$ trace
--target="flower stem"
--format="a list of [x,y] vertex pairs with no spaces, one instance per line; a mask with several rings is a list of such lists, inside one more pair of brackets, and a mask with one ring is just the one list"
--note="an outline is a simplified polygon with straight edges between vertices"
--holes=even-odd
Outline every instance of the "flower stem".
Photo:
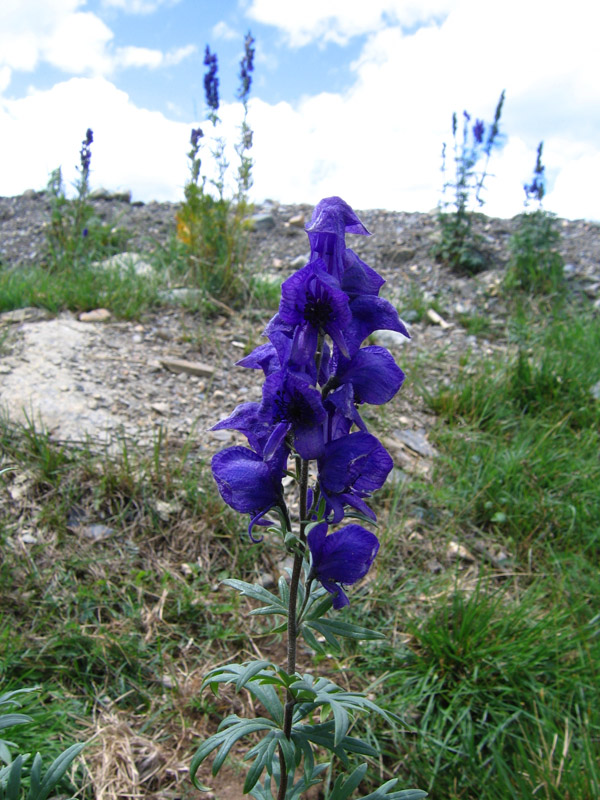
[[[295,554],[290,585],[290,591],[288,609],[287,673],[291,676],[296,672],[296,662],[298,627],[297,604],[298,590],[304,556],[302,550]],[[308,474],[308,460],[299,459],[299,485],[300,539],[303,545],[306,541],[305,532],[307,512]],[[284,709],[283,733],[289,739],[291,735],[295,699],[292,693],[288,690],[286,703]],[[288,775],[283,752],[279,747],[280,781],[277,800],[285,800],[288,781]]]

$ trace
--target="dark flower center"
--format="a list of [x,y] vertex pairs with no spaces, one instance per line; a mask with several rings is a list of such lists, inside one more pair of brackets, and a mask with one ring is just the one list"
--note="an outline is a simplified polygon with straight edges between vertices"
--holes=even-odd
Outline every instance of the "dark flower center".
[[310,324],[318,329],[324,328],[331,320],[333,316],[333,309],[330,295],[321,286],[321,290],[316,292],[308,291],[306,297],[306,303],[304,309],[304,319]]
[[299,391],[280,389],[275,393],[274,404],[274,422],[288,422],[294,425],[308,425],[314,417],[313,411],[309,403],[306,399]]

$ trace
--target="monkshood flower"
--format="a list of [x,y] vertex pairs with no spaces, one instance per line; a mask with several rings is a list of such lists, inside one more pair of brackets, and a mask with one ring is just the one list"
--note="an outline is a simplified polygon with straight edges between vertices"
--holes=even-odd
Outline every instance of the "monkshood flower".
[[477,119],[474,125],[472,130],[474,141],[478,144],[482,143],[485,131],[485,126],[482,120]]
[[326,502],[326,516],[329,522],[337,523],[344,517],[344,505],[353,507],[374,521],[377,517],[364,501],[373,493],[382,487],[393,466],[392,458],[376,437],[363,431],[357,431],[336,439],[325,444],[321,456],[317,460],[320,491]]
[[217,76],[218,67],[216,54],[211,54],[209,47],[206,47],[203,65],[209,67],[204,77],[204,84],[206,101],[208,106],[215,113],[219,107],[219,99],[218,90],[219,80]]
[[252,526],[268,524],[263,518],[276,506],[283,507],[282,479],[285,472],[287,460],[287,450],[280,447],[271,459],[266,460],[256,452],[241,446],[234,446],[214,454],[211,463],[212,472],[222,499],[232,508],[241,513],[249,513],[251,518],[248,529],[249,536],[255,542],[260,540],[252,536]]
[[244,41],[244,54],[240,63],[240,89],[238,95],[242,102],[246,102],[250,91],[252,78],[252,74],[254,67],[253,60],[254,62],[255,49],[253,46],[255,40],[248,31]]
[[258,412],[258,418],[274,428],[269,440],[265,446],[265,457],[269,457],[289,433],[293,438],[295,450],[303,459],[314,459],[320,454],[323,444],[322,426],[326,419],[327,414],[322,402],[321,392],[314,387],[306,376],[285,369],[281,369],[267,376],[263,388],[263,399]]
[[325,262],[327,272],[338,280],[340,280],[344,270],[343,260],[345,248],[345,233],[350,233],[364,235],[371,235],[348,204],[338,197],[334,196],[322,200],[315,208],[306,229],[311,247],[311,262],[321,258]]
[[344,355],[349,356],[344,336],[344,330],[350,324],[352,317],[349,305],[349,297],[341,288],[339,282],[327,273],[325,262],[321,259],[311,262],[295,273],[283,283],[278,320],[295,328],[293,351],[292,356],[294,363],[307,364],[315,360],[319,333],[328,334]]
[[322,522],[314,526],[308,533],[307,540],[312,560],[310,576],[316,578],[328,592],[334,595],[333,608],[339,609],[349,604],[349,600],[342,586],[351,585],[364,578],[370,568],[379,549],[379,542],[376,536],[357,524],[350,524],[328,535],[328,523]]

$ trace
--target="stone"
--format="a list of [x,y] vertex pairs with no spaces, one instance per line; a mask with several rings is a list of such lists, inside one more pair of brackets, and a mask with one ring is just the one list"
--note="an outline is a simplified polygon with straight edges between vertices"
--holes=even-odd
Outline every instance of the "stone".
[[106,322],[111,319],[112,315],[108,309],[100,308],[87,312],[83,312],[78,316],[79,321],[85,323]]
[[97,541],[106,539],[113,535],[115,529],[100,523],[85,525],[80,527],[79,532],[85,537]]
[[273,215],[268,213],[256,213],[250,218],[252,226],[256,231],[267,231],[275,227],[275,219]]
[[194,362],[182,359],[173,359],[167,358],[160,361],[162,366],[171,372],[176,373],[183,373],[205,377],[211,377],[214,373],[214,368],[209,365],[198,362]]
[[305,255],[300,255],[293,259],[290,263],[290,267],[295,270],[300,269],[305,266],[308,262],[310,257],[310,253]]
[[433,309],[429,308],[427,311],[427,317],[432,324],[439,325],[442,329],[446,329],[451,326]]
[[436,455],[436,450],[427,442],[425,431],[422,429],[418,430],[407,429],[403,430],[395,430],[393,436],[399,441],[404,444],[419,455],[425,457],[432,457]]
[[305,224],[305,218],[303,214],[297,214],[289,218],[288,223],[291,227],[292,226],[304,229]]

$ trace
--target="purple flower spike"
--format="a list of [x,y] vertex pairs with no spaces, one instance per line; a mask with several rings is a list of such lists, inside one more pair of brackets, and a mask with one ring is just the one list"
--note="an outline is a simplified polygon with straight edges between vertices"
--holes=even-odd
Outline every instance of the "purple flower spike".
[[379,549],[379,541],[375,535],[357,524],[350,524],[328,535],[328,524],[323,522],[310,529],[307,539],[312,558],[311,574],[318,579],[326,590],[334,595],[333,608],[339,609],[349,604],[349,600],[342,587],[344,585],[351,585],[364,578],[370,568]]

